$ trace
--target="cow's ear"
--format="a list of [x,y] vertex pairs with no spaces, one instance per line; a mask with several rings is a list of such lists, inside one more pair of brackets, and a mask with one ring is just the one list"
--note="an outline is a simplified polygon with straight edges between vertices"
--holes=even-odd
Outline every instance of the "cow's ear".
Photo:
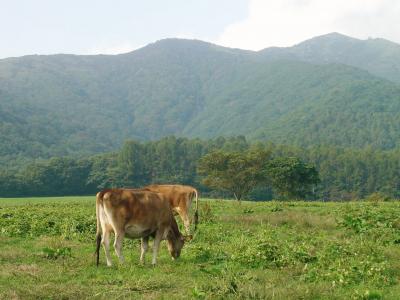
[[185,237],[184,235],[184,240],[187,241],[191,241],[193,239],[193,235],[186,235]]

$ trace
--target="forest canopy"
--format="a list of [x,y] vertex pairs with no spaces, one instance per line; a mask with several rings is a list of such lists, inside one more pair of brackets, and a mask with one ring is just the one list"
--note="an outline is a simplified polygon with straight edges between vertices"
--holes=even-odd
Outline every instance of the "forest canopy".
[[[328,146],[320,146],[304,148],[268,143],[252,143],[242,136],[227,138],[221,137],[208,140],[181,138],[171,136],[156,141],[144,142],[133,140],[126,141],[118,151],[81,158],[65,157],[36,161],[18,169],[3,169],[0,173],[0,197],[22,196],[75,195],[95,194],[99,189],[114,187],[138,187],[152,183],[178,183],[196,186],[205,195],[234,198],[232,189],[223,188],[213,184],[207,184],[207,165],[198,165],[208,157],[219,158],[214,153],[219,153],[220,159],[233,162],[234,169],[247,160],[250,172],[253,176],[257,174],[266,175],[251,179],[256,183],[243,193],[243,198],[256,200],[285,199],[294,197],[310,199],[333,200],[347,200],[364,198],[376,192],[395,198],[400,198],[400,185],[398,179],[400,175],[400,150],[383,151],[370,148],[362,149],[352,149]],[[299,180],[282,181],[278,182],[276,178],[290,178],[290,176]],[[261,153],[262,160],[254,155],[254,148]],[[298,181],[307,177],[309,182]],[[259,172],[265,170],[266,174]]]

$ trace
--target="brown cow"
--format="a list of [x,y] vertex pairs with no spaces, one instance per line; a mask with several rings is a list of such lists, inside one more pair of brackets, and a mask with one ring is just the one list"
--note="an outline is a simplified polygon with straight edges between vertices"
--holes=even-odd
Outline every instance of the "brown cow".
[[173,259],[179,257],[182,248],[184,244],[184,238],[179,231],[177,224],[173,216],[169,202],[160,194],[148,191],[139,191],[124,189],[110,189],[99,192],[96,197],[97,232],[96,237],[97,243],[96,247],[97,261],[97,266],[99,263],[99,256],[100,242],[104,247],[108,267],[112,265],[109,248],[110,234],[113,230],[115,234],[114,249],[121,263],[125,261],[122,252],[122,241],[125,236],[132,239],[141,238],[141,253],[140,260],[143,264],[148,245],[149,236],[154,236],[153,255],[152,264],[155,266],[160,243],[162,239],[167,239],[169,251]]
[[194,219],[195,229],[196,230],[198,222],[198,191],[193,187],[185,185],[159,185],[155,184],[144,187],[144,189],[163,194],[168,201],[169,201],[172,208],[175,211],[179,214],[184,224],[186,233],[190,235],[190,225],[189,212],[192,200],[195,196],[196,204]]

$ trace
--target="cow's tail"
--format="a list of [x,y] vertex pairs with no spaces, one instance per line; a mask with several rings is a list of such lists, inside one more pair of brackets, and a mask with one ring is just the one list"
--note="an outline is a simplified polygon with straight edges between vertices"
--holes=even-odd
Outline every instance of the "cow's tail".
[[195,189],[194,188],[194,192],[196,203],[196,205],[194,217],[194,230],[198,229],[197,228],[198,222],[199,222],[198,205],[198,191]]
[[96,234],[96,252],[95,250],[96,258],[96,266],[99,266],[100,250],[102,236],[100,220],[100,209],[102,205],[104,192],[102,191],[96,194],[96,217],[97,221]]

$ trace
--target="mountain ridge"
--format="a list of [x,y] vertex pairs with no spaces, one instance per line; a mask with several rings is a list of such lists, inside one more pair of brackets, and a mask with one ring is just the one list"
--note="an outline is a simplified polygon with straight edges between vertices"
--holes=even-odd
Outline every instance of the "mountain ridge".
[[[63,155],[84,155],[117,149],[125,139],[149,140],[171,135],[206,138],[242,134],[252,138],[300,145],[321,144],[355,147],[370,146],[381,149],[391,149],[400,145],[400,85],[396,82],[378,74],[391,74],[384,64],[376,70],[377,60],[367,68],[340,62],[332,58],[338,40],[347,40],[338,33],[302,42],[294,47],[274,50],[283,52],[271,55],[271,50],[258,52],[228,48],[197,40],[165,39],[128,53],[116,55],[77,55],[59,54],[47,56],[38,55],[0,60],[0,134],[7,143],[0,147],[0,160],[4,161],[20,157],[41,158]],[[325,49],[322,56],[304,56],[304,45],[311,51]],[[317,43],[322,39],[330,39],[329,46],[306,46]],[[368,47],[365,41],[355,39],[358,47]],[[386,49],[380,57],[392,60]],[[381,48],[375,46],[365,53],[374,53]],[[350,39],[344,50],[351,48],[354,41]],[[394,112],[389,116],[382,113],[386,111]]]
[[400,84],[400,44],[381,38],[368,39],[364,40],[354,38],[338,33],[330,33],[304,41],[291,47],[281,48],[267,48],[260,51],[259,54],[265,56],[270,59],[290,59],[319,64],[336,63],[343,64],[366,70],[372,74]]

